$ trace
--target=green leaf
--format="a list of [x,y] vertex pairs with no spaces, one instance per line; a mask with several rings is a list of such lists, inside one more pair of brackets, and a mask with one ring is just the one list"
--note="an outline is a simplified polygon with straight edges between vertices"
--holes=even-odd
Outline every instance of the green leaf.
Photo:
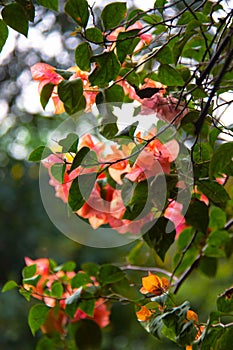
[[24,279],[33,277],[36,274],[37,266],[36,264],[31,264],[33,265],[25,266],[22,271],[22,275]]
[[229,313],[233,312],[233,287],[228,288],[230,289],[225,290],[222,294],[218,296],[217,301],[217,309],[221,312],[225,313]]
[[112,52],[105,52],[99,55],[91,57],[91,61],[96,63],[96,67],[89,77],[89,80],[92,85],[96,85],[100,87],[101,88],[108,86],[108,85],[110,81],[114,81],[118,75],[121,66],[115,54],[111,51]]
[[70,115],[75,113],[86,108],[86,101],[84,96],[83,95],[83,84],[81,79],[74,79],[76,80],[68,81],[63,81],[59,83],[58,88],[58,93],[59,97],[64,104],[65,109],[68,114]]
[[233,154],[233,142],[226,142],[228,143],[221,144],[214,153],[211,159],[209,168],[209,172],[210,178],[216,177],[220,175],[221,176],[224,171],[225,168],[232,162]]
[[82,320],[77,322],[77,328],[75,334],[75,342],[78,348],[78,349],[87,350],[101,350],[102,334],[99,327],[94,321],[88,319],[84,319]]
[[135,29],[124,32],[120,32],[117,37],[116,50],[117,48],[117,55],[120,62],[123,63],[127,55],[131,55],[133,52],[135,48],[140,41],[140,38],[138,37],[137,36],[140,30],[138,29]]
[[[177,25],[185,25],[189,23],[193,20],[193,13],[192,15],[191,11],[185,11],[180,17],[177,23]],[[198,20],[198,23],[201,24],[205,23],[209,23],[210,19],[209,16],[207,16],[200,12],[195,12],[195,16]]]
[[16,2],[20,4],[23,8],[24,11],[27,16],[28,20],[32,22],[34,21],[35,13],[35,8],[33,4],[32,0],[16,0]]
[[23,280],[23,284],[28,284],[33,286],[37,286],[38,282],[41,278],[41,276],[39,275],[35,275],[35,276],[28,278],[24,278]]
[[43,325],[47,318],[50,308],[44,305],[33,305],[29,312],[28,319],[28,323],[30,328],[33,335],[35,335],[36,331]]
[[58,0],[36,0],[36,1],[38,4],[43,6],[49,9],[56,11],[58,11]]
[[4,45],[8,37],[8,30],[7,26],[4,22],[4,21],[0,19],[0,52],[1,52]]
[[217,342],[217,350],[222,350],[231,349],[232,345],[233,330],[233,326],[229,326],[226,330],[225,328],[224,334],[221,337]]
[[88,174],[83,174],[74,179],[70,188],[69,193],[68,202],[71,208],[74,212],[80,209],[83,205],[88,199],[91,193],[95,183],[98,174],[96,173],[86,173]]
[[70,170],[71,171],[72,171],[81,165],[83,160],[87,155],[90,151],[91,150],[87,147],[82,147],[84,148],[81,148],[75,156],[72,163]]
[[40,96],[40,102],[43,108],[44,110],[46,106],[47,105],[50,98],[52,94],[54,88],[54,84],[50,83],[49,83],[45,85],[42,89]]
[[222,230],[217,230],[212,232],[211,231],[210,235],[207,240],[207,246],[205,247],[204,252],[205,256],[220,258],[222,257],[226,257],[227,246],[228,247],[230,243],[230,237],[228,231]]
[[38,344],[37,342],[35,350],[55,350],[57,349],[56,342],[57,344],[57,340],[55,337],[55,339],[53,338],[51,339],[47,337],[42,337],[44,338],[39,339]]
[[200,261],[198,267],[206,276],[211,277],[215,277],[217,272],[218,263],[217,258],[212,257],[202,256]]
[[81,70],[86,71],[90,71],[91,65],[90,59],[92,55],[92,50],[88,42],[83,42],[76,47],[75,52],[75,61],[77,65]]
[[66,80],[70,80],[69,79],[74,73],[75,72],[66,71],[68,70],[55,69],[56,74],[57,73]]
[[[94,315],[95,300],[93,296],[89,293],[85,293],[82,295],[82,299],[78,306],[80,310],[81,310],[87,314],[88,316],[93,317]],[[85,299],[86,297],[86,301]]]
[[208,226],[209,221],[209,217],[208,208],[204,202],[197,200],[196,200],[192,202],[191,203],[185,216],[185,217],[187,224],[191,225],[196,229],[204,233],[206,233]]
[[161,82],[165,85],[170,86],[182,86],[184,83],[184,81],[181,74],[174,68],[171,66],[167,64],[162,64],[159,66],[158,73],[158,77]]
[[132,265],[143,265],[146,263],[149,258],[150,254],[150,249],[146,243],[142,241],[139,241],[130,251],[127,257],[127,261]]
[[212,229],[220,229],[224,228],[224,227],[226,223],[226,213],[221,209],[217,207],[211,207],[210,210],[210,216],[209,227]]
[[61,147],[62,145],[62,152],[64,153],[69,152],[76,153],[79,140],[79,136],[78,135],[73,133],[69,133],[65,138],[60,140],[58,143]]
[[125,277],[125,275],[123,271],[119,268],[116,266],[109,264],[103,264],[105,265],[101,265],[99,272],[98,279],[101,285],[105,285],[117,282]]
[[104,40],[103,34],[102,34],[101,30],[96,27],[92,27],[85,30],[85,36],[88,41],[98,44],[103,44]]
[[114,85],[109,88],[105,90],[105,96],[106,102],[108,102],[112,104],[114,104],[114,102],[117,102],[118,107],[119,105],[119,104],[123,102],[124,97],[124,93],[123,88],[119,85]]
[[115,27],[121,23],[121,22],[125,17],[127,9],[126,7],[126,3],[114,2],[107,5],[106,5],[102,11],[101,16],[102,21],[105,31],[109,30]]
[[138,219],[145,215],[149,212],[151,208],[152,203],[151,205],[149,198],[149,185],[148,180],[146,180],[136,183],[130,181],[125,179],[125,181],[122,187],[122,199],[126,208],[126,210],[123,216],[123,219],[133,220],[138,218]]
[[144,299],[144,296],[140,293],[138,288],[135,286],[131,286],[129,280],[125,277],[119,281],[115,282],[111,287],[111,290],[118,295],[129,300],[130,301],[134,302],[138,302],[143,299]]
[[230,198],[223,186],[216,182],[211,181],[207,180],[203,180],[201,181],[197,181],[197,185],[199,190],[208,197],[208,198],[214,205],[218,206],[223,209],[224,209],[227,203],[227,202]]
[[160,50],[158,52],[155,56],[158,61],[163,64],[169,64],[174,63],[172,52],[171,48],[167,45]]
[[68,261],[61,266],[61,270],[65,272],[70,272],[74,271],[75,267],[76,267],[76,263],[73,261]]
[[61,282],[55,281],[52,285],[51,291],[51,295],[54,297],[59,298],[61,298],[63,294],[63,287]]
[[15,3],[11,3],[11,4],[5,6],[2,11],[1,14],[3,19],[6,24],[18,32],[22,34],[27,37],[28,31],[28,21],[27,16],[23,8],[19,4]]
[[85,0],[67,0],[65,6],[65,11],[74,21],[80,25],[80,26],[85,28],[88,22],[89,17],[88,2]]
[[73,289],[76,288],[80,288],[78,287],[84,286],[88,284],[93,282],[90,277],[86,273],[80,272],[78,273],[73,277],[71,281],[71,285]]
[[28,159],[30,161],[36,162],[46,158],[51,154],[53,154],[53,152],[48,147],[44,146],[39,146],[31,152]]
[[62,163],[55,163],[55,165],[54,163],[50,169],[52,175],[59,183],[63,184],[64,182],[64,175],[66,167],[66,165]]
[[99,271],[99,265],[95,263],[91,262],[87,262],[89,263],[84,263],[81,265],[81,269],[86,272],[89,276],[97,276],[97,275]]
[[128,126],[117,134],[115,137],[116,139],[121,138],[128,138],[126,139],[134,140],[134,136],[135,130],[136,130],[139,123],[137,120],[136,122],[135,122]]
[[169,220],[163,217],[160,217],[156,222],[143,237],[143,238],[150,247],[153,248],[158,255],[161,259],[163,261],[164,261],[166,253],[174,241],[176,233],[175,228],[170,232],[166,234],[166,228],[168,224]]
[[14,289],[14,288],[18,287],[18,285],[15,281],[11,280],[7,282],[3,285],[1,292],[3,293],[10,290]]
[[25,290],[22,286],[19,290],[19,293],[29,302],[30,302],[31,296],[31,291],[29,291]]

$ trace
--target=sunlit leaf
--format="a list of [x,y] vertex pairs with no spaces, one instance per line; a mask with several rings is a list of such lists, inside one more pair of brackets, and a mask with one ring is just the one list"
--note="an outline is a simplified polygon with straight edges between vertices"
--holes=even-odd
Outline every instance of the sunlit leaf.
[[30,309],[28,317],[28,323],[30,328],[33,335],[35,335],[36,331],[40,329],[41,325],[46,321],[50,308],[45,305],[42,305],[38,304],[40,305],[35,305]]

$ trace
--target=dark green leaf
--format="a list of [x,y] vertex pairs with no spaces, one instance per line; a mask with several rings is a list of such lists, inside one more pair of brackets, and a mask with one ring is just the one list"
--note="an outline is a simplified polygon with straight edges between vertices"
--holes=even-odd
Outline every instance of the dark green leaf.
[[39,146],[30,153],[28,160],[31,161],[36,162],[48,157],[49,155],[53,153],[48,147],[44,146]]
[[197,200],[196,200],[192,202],[191,203],[185,216],[185,217],[187,224],[191,225],[196,229],[204,233],[206,233],[208,226],[209,221],[209,217],[208,208],[204,202]]
[[56,11],[58,11],[58,0],[36,0],[38,4],[43,6],[49,9]]
[[85,293],[82,295],[82,299],[78,306],[80,310],[81,310],[87,314],[88,316],[93,317],[94,315],[95,300],[93,296],[89,293]]
[[112,104],[114,104],[114,102],[117,102],[118,107],[119,105],[119,104],[123,102],[124,97],[124,93],[123,88],[119,85],[114,85],[105,90],[105,96],[106,102],[108,102]]
[[148,181],[146,180],[136,183],[132,182],[128,180],[125,180],[125,182],[122,187],[122,199],[126,208],[123,218],[124,219],[132,220],[141,218],[141,217],[146,215],[150,210],[152,205],[150,202],[149,198],[149,194]]
[[131,55],[136,47],[140,40],[137,36],[139,29],[133,29],[135,30],[131,30],[124,32],[120,32],[117,37],[116,50],[117,48],[117,55],[120,62],[123,63],[127,55]]
[[19,4],[15,3],[11,3],[11,4],[5,6],[2,11],[1,14],[3,19],[6,24],[15,30],[27,37],[28,31],[28,21],[27,16],[23,8]]
[[226,290],[222,294],[218,296],[217,301],[217,307],[220,312],[229,313],[233,312],[233,287],[230,288]]
[[54,163],[50,169],[52,175],[59,183],[63,184],[64,182],[64,175],[66,167],[66,165],[62,163],[55,163],[55,165]]
[[106,52],[96,56],[91,57],[91,61],[96,63],[96,67],[89,77],[89,80],[92,85],[96,85],[102,88],[108,86],[108,85],[110,81],[114,81],[116,77],[117,77],[121,66],[115,54],[111,51],[112,52]]
[[216,258],[212,257],[202,256],[202,257],[199,263],[198,267],[206,276],[210,277],[214,277],[216,276],[217,268],[217,262],[218,262]]
[[20,4],[23,8],[25,13],[26,14],[29,21],[33,22],[34,20],[35,14],[35,10],[32,0],[16,0],[16,2]]
[[158,52],[155,57],[156,57],[156,58],[160,63],[165,64],[169,64],[174,63],[173,61],[173,57],[172,52],[169,46],[165,45],[167,46],[165,46],[160,50]]
[[233,326],[229,326],[226,330],[225,328],[224,334],[221,337],[217,342],[217,350],[222,350],[231,349],[232,345],[233,330]]
[[174,241],[176,233],[175,228],[170,232],[168,233],[166,232],[166,228],[168,224],[169,220],[163,217],[160,217],[153,226],[143,237],[143,238],[149,246],[155,250],[155,251],[164,262],[165,256],[167,251]]
[[23,284],[28,284],[33,286],[37,286],[38,281],[42,278],[41,277],[40,275],[35,275],[35,276],[28,278],[24,278],[23,280]]
[[91,150],[87,147],[82,147],[84,148],[81,148],[75,156],[71,166],[70,171],[71,171],[75,169],[81,165],[83,161],[90,151]]
[[7,25],[3,22],[4,21],[0,19],[0,53],[8,37],[8,30]]
[[118,132],[118,128],[116,123],[106,123],[108,124],[104,124],[100,126],[99,130],[102,135],[107,139],[112,140],[117,133]]
[[93,42],[97,44],[100,44],[104,42],[104,38],[102,32],[96,27],[92,27],[85,30],[85,36],[88,41]]
[[137,302],[144,298],[137,287],[135,286],[131,286],[129,280],[125,277],[119,281],[114,283],[111,287],[111,290],[118,295],[128,300],[133,302]]
[[87,350],[100,350],[101,348],[102,336],[99,326],[94,322],[88,319],[85,319],[78,322],[77,323],[77,329],[75,335],[75,342],[78,348],[78,349]]
[[74,21],[80,25],[80,26],[85,28],[88,22],[89,17],[88,2],[85,0],[67,0],[65,6],[65,11]]
[[197,182],[198,189],[207,196],[210,201],[215,205],[220,207],[220,208],[224,209],[228,200],[230,199],[228,194],[222,185],[219,184],[219,183],[207,180],[203,180]]
[[89,263],[84,263],[81,265],[81,269],[86,272],[89,276],[97,276],[97,275],[99,271],[99,265],[95,263],[91,262],[87,262]]
[[68,202],[71,208],[74,212],[80,209],[83,205],[88,199],[91,193],[95,183],[97,177],[97,173],[86,173],[88,174],[83,174],[74,179],[70,188],[69,193]]
[[86,273],[80,272],[78,273],[73,277],[71,281],[71,285],[73,289],[76,288],[80,288],[78,287],[84,286],[90,283],[92,283],[92,281],[90,277]]
[[30,278],[34,276],[36,274],[37,266],[36,264],[34,264],[24,267],[22,271],[22,275],[24,279],[26,278]]
[[204,252],[205,256],[212,257],[220,258],[222,257],[226,257],[226,250],[230,243],[230,237],[228,231],[222,230],[218,230],[211,232],[211,233],[207,240],[207,245],[204,250]]
[[70,152],[76,153],[79,140],[79,136],[78,135],[73,133],[69,133],[65,138],[60,140],[58,143],[61,147],[62,145],[62,151],[63,153]]
[[39,339],[38,344],[37,342],[35,350],[55,350],[57,349],[56,342],[57,344],[57,339],[51,338],[53,339],[46,337],[42,337],[44,338]]
[[105,264],[100,267],[98,278],[98,279],[102,286],[103,285],[109,284],[117,282],[125,277],[125,275],[123,271],[119,268],[116,266],[109,264]]
[[90,59],[92,55],[92,50],[88,42],[83,42],[76,47],[75,52],[75,61],[77,65],[81,70],[86,71],[90,71],[91,65]]
[[33,335],[35,335],[36,331],[43,325],[47,318],[50,308],[44,305],[33,305],[29,312],[28,319],[28,323],[30,328]]
[[134,136],[135,130],[136,130],[139,123],[138,121],[137,121],[132,124],[128,126],[117,134],[115,137],[116,139],[121,138],[127,138],[133,140],[134,140]]
[[56,74],[57,73],[66,80],[70,80],[69,79],[74,73],[75,72],[66,71],[68,70],[55,69]]
[[103,10],[102,9],[101,17],[105,31],[109,30],[116,26],[120,24],[121,22],[125,17],[127,9],[126,7],[126,3],[114,2],[105,6]]
[[46,106],[47,105],[50,98],[52,94],[54,88],[54,84],[50,83],[49,83],[45,85],[42,90],[40,96],[40,102],[43,108],[44,110]]
[[63,81],[59,83],[58,88],[58,94],[61,100],[64,104],[65,109],[68,114],[70,115],[81,110],[85,109],[86,105],[86,101],[84,96],[83,95],[83,84],[81,79],[74,79],[76,80],[68,81]]
[[11,280],[7,282],[3,285],[1,292],[3,293],[10,290],[15,288],[19,286],[18,285],[15,281]]
[[211,159],[210,164],[209,170],[210,178],[216,177],[222,174],[223,173],[225,168],[232,162],[233,154],[233,142],[228,142],[219,146],[215,152],[214,153]]
[[170,86],[182,86],[184,83],[184,81],[181,75],[176,69],[171,66],[167,64],[162,64],[159,66],[158,73],[158,77],[161,82],[165,85]]

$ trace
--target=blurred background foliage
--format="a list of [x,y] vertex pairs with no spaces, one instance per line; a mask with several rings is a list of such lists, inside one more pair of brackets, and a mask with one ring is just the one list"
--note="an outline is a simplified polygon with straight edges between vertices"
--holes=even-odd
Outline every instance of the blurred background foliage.
[[[49,257],[60,263],[70,260],[74,260],[79,268],[83,262],[90,261],[101,263],[110,262],[126,264],[126,255],[138,242],[122,247],[111,249],[97,249],[80,245],[70,240],[57,230],[50,221],[43,207],[40,196],[38,180],[39,166],[27,162],[28,155],[33,148],[45,142],[50,131],[63,121],[62,115],[53,117],[49,110],[45,113],[41,110],[37,89],[37,84],[31,81],[30,66],[37,62],[45,62],[57,67],[65,69],[73,65],[73,52],[78,43],[78,38],[70,36],[70,32],[74,30],[74,24],[63,14],[57,14],[42,8],[37,8],[35,22],[30,28],[28,40],[12,30],[6,46],[0,55],[0,175],[1,182],[0,197],[0,229],[1,233],[0,248],[0,262],[1,270],[0,281],[1,287],[9,278],[20,282],[20,272],[24,265],[24,257],[28,256],[33,259],[41,257]],[[148,335],[136,320],[132,305],[113,304],[111,319],[113,323],[104,330],[104,337],[103,350],[116,350],[121,349],[148,350],[155,349],[156,345],[161,349],[179,349],[176,345],[169,342],[158,343],[156,339]],[[27,323],[27,316],[30,305],[15,291],[0,295],[0,348],[8,350],[33,350],[37,341],[30,333]],[[231,284],[232,271],[230,262],[223,261],[218,268],[217,279],[211,279],[195,271],[180,290],[178,301],[190,300],[193,309],[199,313],[199,319],[205,322],[208,315],[215,303],[216,296]],[[148,260],[145,247],[145,255],[139,258],[138,264],[149,266],[156,266],[169,268],[171,261],[169,254],[167,259],[163,265],[158,257],[153,257]],[[143,274],[133,271],[132,274],[137,277],[139,285]]]

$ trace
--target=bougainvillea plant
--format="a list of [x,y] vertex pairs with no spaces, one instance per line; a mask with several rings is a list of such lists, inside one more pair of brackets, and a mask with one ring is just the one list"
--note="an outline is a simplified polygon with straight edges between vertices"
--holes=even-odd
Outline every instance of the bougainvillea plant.
[[[209,276],[216,275],[218,259],[227,259],[232,255],[233,177],[233,161],[232,125],[224,125],[220,111],[222,106],[230,106],[233,97],[223,97],[225,92],[232,93],[233,72],[232,11],[224,1],[155,1],[154,6],[147,9],[129,8],[126,2],[111,2],[97,11],[85,0],[66,0],[63,9],[59,10],[57,0],[36,2],[56,12],[62,11],[73,20],[73,34],[81,40],[74,52],[74,66],[65,70],[39,62],[31,67],[32,78],[39,82],[40,101],[44,109],[52,98],[55,114],[73,118],[78,127],[82,118],[94,121],[85,133],[66,131],[56,142],[56,146],[41,145],[31,152],[29,160],[41,163],[48,171],[54,193],[74,215],[85,221],[92,229],[111,228],[119,235],[128,234],[138,240],[138,252],[144,243],[164,262],[168,248],[173,247],[173,263],[169,270],[162,270],[155,266],[142,269],[138,266],[126,265],[85,263],[76,270],[76,264],[70,261],[58,266],[54,260],[43,258],[32,260],[26,256],[21,283],[10,281],[4,285],[2,292],[15,288],[29,301],[33,298],[38,301],[30,310],[28,320],[33,336],[38,331],[42,336],[37,349],[101,349],[101,329],[110,323],[111,305],[115,302],[134,303],[137,319],[148,332],[160,339],[167,338],[187,350],[202,349],[226,350],[231,348],[233,329],[233,289],[231,285],[216,298],[217,311],[211,313],[208,319],[201,321],[188,300],[176,303],[176,294],[195,269]],[[19,1],[3,5],[0,27],[2,48],[8,35],[7,25],[27,36],[28,22],[34,20],[34,6],[32,1]],[[126,271],[134,268],[142,278],[140,287]],[[135,121],[130,123],[125,106],[133,106]],[[125,111],[124,128],[120,127],[118,111]],[[147,128],[140,127],[137,116],[147,121]],[[14,15],[18,10],[18,21],[14,21]]]

